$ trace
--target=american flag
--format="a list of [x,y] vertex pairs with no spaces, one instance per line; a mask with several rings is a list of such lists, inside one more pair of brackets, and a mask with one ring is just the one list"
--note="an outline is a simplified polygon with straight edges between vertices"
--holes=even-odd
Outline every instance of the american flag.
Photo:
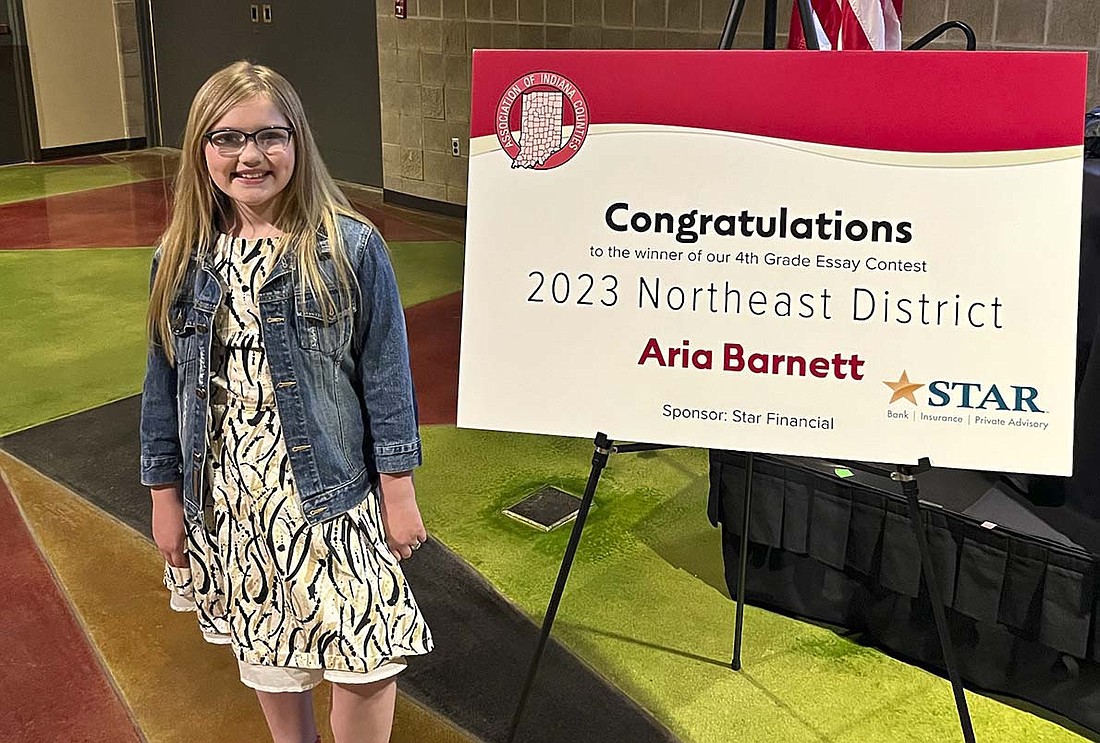
[[[852,50],[899,50],[901,46],[901,30],[902,0],[809,0],[813,15],[813,21],[821,49]],[[788,49],[807,49],[797,2],[795,2],[790,29]]]

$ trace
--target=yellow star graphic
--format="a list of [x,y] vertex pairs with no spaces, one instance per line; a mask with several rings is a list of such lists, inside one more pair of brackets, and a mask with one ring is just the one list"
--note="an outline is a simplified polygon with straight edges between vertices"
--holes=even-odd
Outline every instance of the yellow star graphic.
[[893,390],[893,394],[890,400],[890,405],[901,399],[906,399],[915,405],[918,404],[913,394],[925,384],[911,383],[907,375],[907,371],[903,371],[900,378],[897,382],[884,381],[884,384]]

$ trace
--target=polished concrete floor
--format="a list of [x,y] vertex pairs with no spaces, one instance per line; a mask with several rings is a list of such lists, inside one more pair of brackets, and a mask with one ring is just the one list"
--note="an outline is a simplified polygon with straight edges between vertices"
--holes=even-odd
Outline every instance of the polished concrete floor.
[[[10,554],[0,567],[0,585],[8,586],[6,600],[0,603],[0,626],[12,652],[0,668],[0,741],[121,741],[264,740],[264,727],[251,694],[237,684],[228,652],[202,644],[191,617],[171,614],[159,584],[160,560],[150,544],[148,499],[136,482],[138,397],[105,402],[91,389],[58,417],[31,403],[18,433],[0,429],[0,539]],[[405,568],[438,636],[462,637],[462,643],[441,641],[438,650],[403,673],[394,740],[458,742],[501,739],[536,635],[536,627],[451,551],[433,540]],[[176,154],[167,150],[84,158],[60,163],[0,168],[0,249],[14,259],[39,251],[61,261],[56,273],[74,272],[100,255],[126,248],[128,261],[147,264],[147,252],[166,226]],[[397,262],[418,278],[405,294],[411,348],[423,425],[454,425],[461,285],[432,272],[460,272],[463,221],[383,205],[377,192],[348,185],[346,189],[356,208],[375,223],[391,246],[399,246]],[[545,678],[561,690],[532,705],[526,740],[574,740],[611,726],[634,741],[672,741],[665,729],[555,643],[548,658]],[[41,317],[60,310],[9,290],[3,319],[35,329]],[[111,376],[109,355],[100,366],[87,365],[88,374]],[[583,701],[587,710],[563,718],[557,711]],[[45,345],[76,345],[80,340],[58,336]],[[14,261],[7,271],[30,271],[35,264]]]
[[[238,682],[230,653],[202,642],[192,616],[170,612],[160,580],[162,563],[149,537],[149,499],[137,480],[137,400],[144,363],[143,318],[150,254],[169,212],[175,152],[150,150],[46,164],[0,167],[0,540],[8,558],[0,562],[0,631],[6,654],[0,665],[0,741],[14,743],[88,741],[262,741],[268,738],[255,700]],[[751,607],[746,614],[746,672],[735,675],[728,667],[732,609],[725,587],[718,534],[706,522],[707,461],[701,452],[679,451],[617,459],[607,471],[580,552],[535,694],[517,739],[525,743],[774,742],[942,741],[960,738],[949,691],[944,680],[822,629]],[[464,222],[385,205],[376,191],[348,186],[349,199],[378,226],[390,247],[405,307],[426,455],[418,480],[418,496],[434,542],[406,565],[411,583],[437,635],[437,651],[402,675],[394,742],[503,742],[569,532],[536,533],[500,512],[546,483],[577,493],[585,486],[591,442],[456,429]],[[979,740],[1009,743],[1081,740],[1058,724],[983,696],[970,695]]]

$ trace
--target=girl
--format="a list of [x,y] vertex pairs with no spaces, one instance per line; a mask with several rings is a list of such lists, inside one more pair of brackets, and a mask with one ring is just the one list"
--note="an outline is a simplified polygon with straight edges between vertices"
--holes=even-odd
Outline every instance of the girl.
[[275,743],[312,743],[318,739],[310,691],[324,678],[332,682],[332,727],[337,743],[388,742],[396,694],[395,676],[405,665],[404,657],[430,652],[433,641],[398,564],[427,539],[416,502],[411,471],[422,460],[403,315],[385,245],[372,225],[353,211],[330,177],[319,156],[298,95],[286,80],[268,68],[240,61],[214,74],[196,93],[187,123],[170,224],[154,257],[148,324],[151,340],[142,404],[142,483],[151,487],[154,538],[167,563],[165,580],[177,610],[195,610],[205,639],[233,647],[243,683],[255,689]]

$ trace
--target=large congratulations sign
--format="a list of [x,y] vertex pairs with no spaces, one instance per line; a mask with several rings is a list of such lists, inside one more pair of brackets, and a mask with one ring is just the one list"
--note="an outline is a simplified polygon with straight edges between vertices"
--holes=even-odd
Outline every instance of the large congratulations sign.
[[467,235],[458,420],[459,426],[588,437],[602,430],[614,439],[898,463],[929,457],[935,466],[1062,474],[1071,472],[1079,235],[1086,56],[1078,53],[548,52],[487,51],[474,55]]

